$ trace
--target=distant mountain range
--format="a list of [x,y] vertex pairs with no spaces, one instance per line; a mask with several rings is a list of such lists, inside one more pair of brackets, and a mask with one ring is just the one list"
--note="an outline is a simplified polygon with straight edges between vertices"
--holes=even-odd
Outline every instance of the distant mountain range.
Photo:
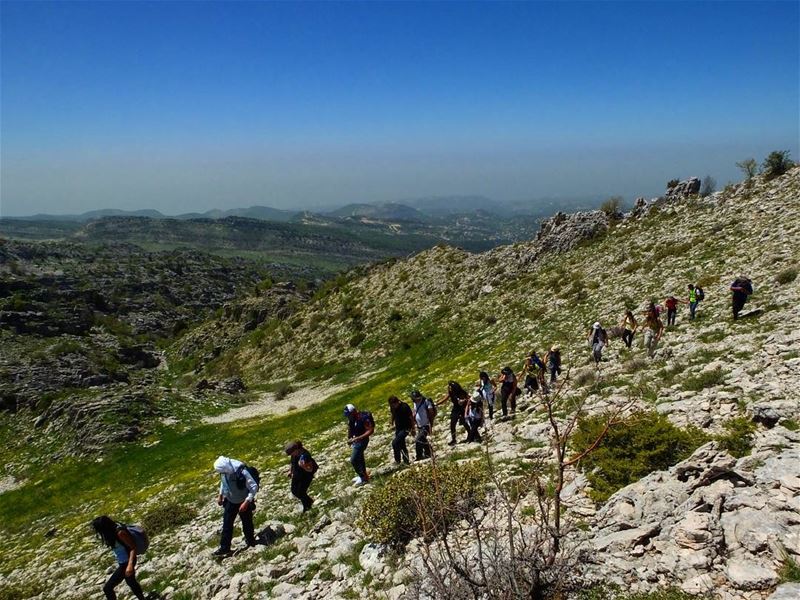
[[409,199],[398,202],[376,203],[354,203],[331,209],[318,209],[314,211],[278,209],[266,206],[252,206],[247,208],[219,209],[175,215],[166,215],[157,210],[147,209],[129,211],[118,209],[106,209],[94,210],[79,214],[39,214],[22,217],[3,217],[7,219],[31,221],[59,221],[86,222],[107,217],[145,217],[157,219],[224,219],[230,217],[239,217],[279,222],[306,222],[336,218],[363,218],[384,221],[397,221],[429,223],[459,215],[471,215],[478,213],[484,216],[493,215],[501,218],[522,216],[545,217],[559,210],[566,212],[598,206],[601,197],[568,199],[558,198],[546,198],[527,201],[500,202],[478,195],[440,196]]

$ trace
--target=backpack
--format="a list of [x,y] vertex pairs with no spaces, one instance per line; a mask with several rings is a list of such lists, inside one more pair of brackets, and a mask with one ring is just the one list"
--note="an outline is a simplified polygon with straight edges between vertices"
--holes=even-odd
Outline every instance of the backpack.
[[149,547],[149,537],[143,528],[139,525],[128,525],[120,524],[131,536],[134,540],[136,553],[138,555],[144,554]]
[[243,471],[247,470],[247,471],[260,488],[260,474],[259,470],[255,467],[248,465],[242,465],[237,469],[236,473],[236,477],[237,485],[241,488],[246,488],[246,480],[244,476]]
[[703,300],[704,300],[705,295],[703,289],[699,287],[695,287],[695,296],[697,301],[699,302]]
[[429,410],[431,417],[431,422],[435,419],[438,413],[438,407],[429,399],[425,397],[423,405]]
[[319,469],[318,463],[315,460],[311,455],[310,453],[306,452],[304,462],[308,462],[312,466],[312,470],[310,472],[312,475],[316,473]]

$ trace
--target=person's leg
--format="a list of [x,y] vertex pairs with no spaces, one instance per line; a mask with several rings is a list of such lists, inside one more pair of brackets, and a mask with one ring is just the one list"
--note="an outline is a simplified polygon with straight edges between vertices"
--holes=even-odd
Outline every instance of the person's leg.
[[393,438],[391,443],[393,452],[394,462],[399,464],[401,459],[400,454],[401,434],[401,430],[396,430]]
[[226,551],[230,550],[233,534],[233,529],[234,523],[238,509],[238,505],[233,504],[226,499],[223,505],[223,523],[220,544],[220,549]]
[[366,471],[364,455],[365,445],[360,442],[352,444],[351,458],[350,461],[356,474],[365,480],[366,476]]
[[457,408],[451,409],[450,418],[450,424],[451,444],[456,444],[456,426],[459,421],[460,412]]
[[402,430],[398,433],[400,433],[400,445],[399,443],[400,459],[406,464],[410,464],[409,454],[406,441],[409,431],[407,430]]
[[697,307],[697,302],[690,302],[689,306],[690,310],[690,320],[694,320],[695,318],[696,311]]
[[[133,575],[129,577],[125,577],[125,581],[128,586],[134,595],[138,600],[145,600],[145,597],[142,588],[136,579],[135,570]],[[135,561],[134,562],[134,568],[135,566]]]
[[308,494],[308,490],[313,479],[313,476],[308,476],[306,477],[298,478],[299,480],[298,490],[303,507],[304,511],[309,510],[312,506],[314,501]]
[[508,412],[507,402],[508,398],[508,394],[507,390],[504,385],[501,389],[500,394],[502,413],[503,416],[507,416]]
[[121,562],[111,575],[104,585],[103,590],[107,600],[116,600],[117,597],[115,593],[114,589],[124,578],[124,572],[126,568],[126,564],[122,563]]
[[494,403],[489,403],[488,405],[489,415],[489,419],[493,419]]
[[242,528],[246,543],[249,546],[255,546],[256,542],[254,529],[253,516],[254,507],[251,502],[246,511],[238,513],[242,524]]
[[515,389],[510,393],[510,405],[512,414],[516,412],[517,393],[518,391],[519,390]]

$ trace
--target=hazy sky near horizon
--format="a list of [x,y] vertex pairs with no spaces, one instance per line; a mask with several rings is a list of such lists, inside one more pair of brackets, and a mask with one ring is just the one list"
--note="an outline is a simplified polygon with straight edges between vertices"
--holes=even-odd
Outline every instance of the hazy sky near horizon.
[[627,199],[661,194],[668,178],[713,175],[721,185],[741,178],[734,162],[751,156],[761,160],[770,150],[787,149],[798,159],[800,139],[800,5],[796,2],[301,3],[233,2],[4,2],[0,3],[1,64],[0,81],[0,216],[79,212],[101,208],[156,208],[168,214],[255,205],[295,208],[451,194],[480,194],[499,200],[620,194]]

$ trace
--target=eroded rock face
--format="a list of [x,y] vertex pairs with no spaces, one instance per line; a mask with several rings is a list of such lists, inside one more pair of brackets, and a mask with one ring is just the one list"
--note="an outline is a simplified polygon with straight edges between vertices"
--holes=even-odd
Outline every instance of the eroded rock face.
[[701,187],[701,180],[696,177],[692,177],[680,182],[676,185],[667,189],[666,196],[672,198],[686,198],[698,194]]

